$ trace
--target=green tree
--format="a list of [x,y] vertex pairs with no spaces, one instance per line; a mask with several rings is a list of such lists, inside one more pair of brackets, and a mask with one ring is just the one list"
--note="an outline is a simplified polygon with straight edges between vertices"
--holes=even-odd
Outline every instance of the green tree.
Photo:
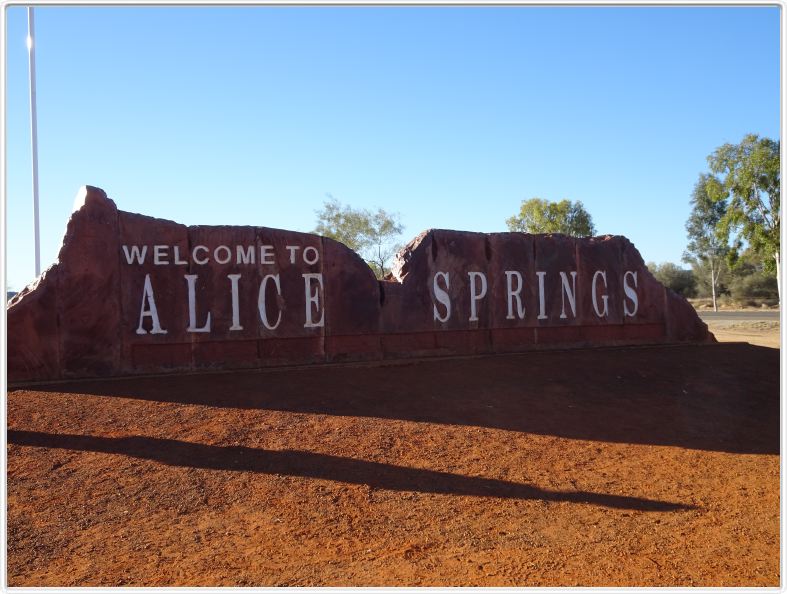
[[591,216],[585,209],[581,201],[573,202],[566,200],[558,202],[552,202],[538,198],[533,198],[522,202],[519,213],[507,219],[506,223],[509,230],[530,233],[560,233],[577,237],[591,236],[595,234],[595,229]]
[[657,265],[650,261],[647,266],[650,271],[656,279],[663,285],[686,298],[696,296],[696,281],[691,270],[682,269],[674,263],[668,262]]
[[378,208],[375,212],[365,209],[355,209],[349,206],[345,206],[329,194],[321,209],[316,212],[318,220],[314,232],[341,242],[361,255],[379,279],[389,271],[390,260],[400,247],[396,240],[404,229],[397,215]]
[[714,200],[727,200],[726,212],[719,223],[719,230],[736,233],[736,240],[731,252],[733,258],[742,247],[744,241],[757,253],[765,256],[765,271],[775,273],[780,296],[780,178],[780,142],[748,133],[738,145],[724,144],[707,158],[711,171],[720,176],[720,191],[712,196]]
[[[709,285],[713,303],[714,311],[718,311],[716,296],[719,279],[724,263],[725,258],[730,249],[728,242],[729,230],[719,225],[727,210],[727,201],[722,197],[724,193],[721,183],[715,176],[702,173],[695,185],[691,197],[692,210],[686,224],[689,242],[686,250],[683,255],[683,261],[690,264],[697,262],[706,262],[709,269],[710,279]],[[692,266],[697,273],[699,266]]]
[[[730,268],[724,260],[719,261],[715,274],[717,279],[716,290],[716,296],[728,295],[737,302],[748,302],[779,299],[775,275],[764,272],[763,257],[747,248],[737,259],[734,267]],[[707,260],[696,259],[691,261],[692,270],[697,282],[697,297],[711,297],[710,276],[710,266]]]
[[[731,273],[725,260],[720,260],[714,270],[712,276],[710,265],[707,260],[694,259],[690,263],[693,274],[696,281],[697,292],[696,296],[704,298],[713,297],[714,289],[717,301],[721,295],[728,294],[729,290],[728,286],[731,278]],[[711,276],[715,277],[715,286],[711,288]]]
[[728,283],[729,292],[732,298],[738,302],[778,299],[778,292],[776,280],[772,274],[764,273],[764,260],[770,260],[755,252],[750,248],[743,253],[730,273]]

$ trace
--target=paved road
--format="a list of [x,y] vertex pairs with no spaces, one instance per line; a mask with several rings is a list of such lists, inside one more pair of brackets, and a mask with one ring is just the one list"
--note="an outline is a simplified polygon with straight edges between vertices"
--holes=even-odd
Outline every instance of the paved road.
[[710,322],[728,322],[751,321],[779,321],[779,310],[749,311],[722,311],[716,312],[703,310],[698,312],[703,321]]

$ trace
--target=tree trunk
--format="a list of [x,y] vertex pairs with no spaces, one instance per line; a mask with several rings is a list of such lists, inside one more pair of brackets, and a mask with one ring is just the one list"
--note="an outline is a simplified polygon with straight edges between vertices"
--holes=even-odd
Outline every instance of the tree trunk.
[[780,259],[780,253],[777,251],[774,255],[775,260],[776,264],[776,268],[777,288],[779,300],[779,305],[780,307],[781,289],[781,282]]
[[714,275],[714,268],[713,261],[711,258],[710,262],[711,266],[711,278],[712,300],[713,304],[714,312],[718,312],[716,297],[716,293],[715,289],[717,280],[719,275]]
[[378,244],[378,249],[377,262],[379,266],[378,279],[383,279],[386,273],[385,268],[385,260],[383,257],[381,250],[381,244]]

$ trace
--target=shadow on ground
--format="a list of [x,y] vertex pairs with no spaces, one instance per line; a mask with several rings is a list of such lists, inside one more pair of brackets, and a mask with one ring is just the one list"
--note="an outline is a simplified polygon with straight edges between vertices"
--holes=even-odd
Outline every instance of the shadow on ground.
[[578,439],[637,444],[669,445],[695,449],[740,453],[773,454],[779,453],[779,350],[734,343],[714,345],[557,351],[415,362],[392,365],[327,366],[307,368],[77,382],[35,387],[39,391],[69,392],[221,407],[248,408],[478,426]]
[[115,438],[15,430],[8,430],[8,443],[17,445],[119,454],[156,461],[167,465],[217,470],[246,471],[297,476],[368,485],[373,488],[400,491],[417,491],[429,493],[523,499],[534,499],[556,502],[584,503],[620,509],[661,512],[694,509],[694,506],[635,497],[614,495],[583,491],[568,492],[550,491],[524,484],[485,478],[460,475],[296,450],[280,451],[243,447],[225,447],[139,436]]

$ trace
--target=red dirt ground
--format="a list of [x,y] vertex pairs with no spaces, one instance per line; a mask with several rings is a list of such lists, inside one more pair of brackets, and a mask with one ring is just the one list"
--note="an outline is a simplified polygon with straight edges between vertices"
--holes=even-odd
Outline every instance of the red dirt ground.
[[94,381],[12,390],[8,395],[8,582],[10,586],[209,585],[444,585],[526,586],[547,585],[630,585],[779,586],[779,350],[740,344],[719,345],[550,352],[372,366],[343,366],[191,376]]

